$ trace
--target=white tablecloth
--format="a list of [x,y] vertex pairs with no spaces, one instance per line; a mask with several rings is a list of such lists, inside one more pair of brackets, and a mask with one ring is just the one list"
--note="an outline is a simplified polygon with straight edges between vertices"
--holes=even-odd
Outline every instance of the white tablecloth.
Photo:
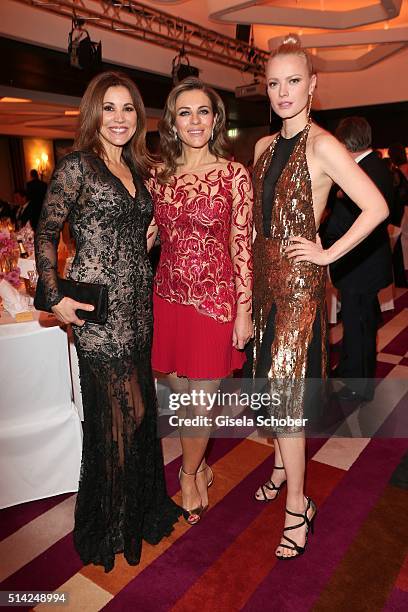
[[[79,412],[73,401],[73,388],[70,370],[69,345],[67,335],[57,324],[56,320],[50,315],[35,313],[33,322],[15,323],[8,314],[2,311],[0,317],[0,508],[77,490],[81,457],[82,431]],[[75,353],[72,362],[75,370]]]

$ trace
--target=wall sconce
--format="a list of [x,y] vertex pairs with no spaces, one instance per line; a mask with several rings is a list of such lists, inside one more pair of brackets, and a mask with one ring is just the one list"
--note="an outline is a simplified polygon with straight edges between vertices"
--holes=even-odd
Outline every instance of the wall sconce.
[[233,139],[238,137],[238,129],[236,128],[230,128],[232,129],[228,129],[227,134],[229,138]]
[[48,156],[44,151],[41,155],[41,157],[36,159],[36,162],[37,170],[39,174],[41,180],[43,180],[43,176],[47,173],[48,169]]

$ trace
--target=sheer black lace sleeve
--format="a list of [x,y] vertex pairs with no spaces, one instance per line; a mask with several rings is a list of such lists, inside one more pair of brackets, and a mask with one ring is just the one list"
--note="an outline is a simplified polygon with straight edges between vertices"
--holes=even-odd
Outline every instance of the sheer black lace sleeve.
[[47,304],[50,308],[55,305],[64,297],[57,289],[57,252],[60,235],[63,225],[76,201],[81,191],[82,185],[82,174],[81,156],[79,152],[74,152],[64,157],[57,165],[48,187],[35,237],[35,248],[36,264],[39,276],[44,284]]

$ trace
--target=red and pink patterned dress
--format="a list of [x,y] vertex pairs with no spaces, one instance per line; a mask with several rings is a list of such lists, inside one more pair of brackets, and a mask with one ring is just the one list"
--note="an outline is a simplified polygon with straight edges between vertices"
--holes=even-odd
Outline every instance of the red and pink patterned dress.
[[253,194],[251,180],[246,169],[240,163],[228,162],[204,173],[194,174],[189,173],[173,177],[163,186],[154,178],[150,179],[148,186],[153,197],[155,220],[158,226],[161,244],[161,255],[154,283],[154,329],[152,355],[153,369],[166,373],[175,372],[180,376],[208,379],[225,377],[235,369],[240,369],[245,361],[244,353],[232,347],[232,337],[237,307],[251,312],[252,290],[252,214]]

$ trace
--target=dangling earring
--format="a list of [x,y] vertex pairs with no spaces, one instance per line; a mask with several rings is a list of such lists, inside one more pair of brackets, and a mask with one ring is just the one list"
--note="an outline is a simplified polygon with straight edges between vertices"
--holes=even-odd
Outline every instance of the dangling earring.
[[270,103],[269,108],[269,124],[273,123],[272,122],[272,106]]
[[212,128],[211,136],[210,140],[213,141],[214,139],[214,124]]
[[310,118],[311,108],[312,107],[313,95],[314,94],[310,93],[308,99],[307,116],[308,120]]
[[174,130],[174,138],[177,143],[178,138],[178,134],[176,130]]

